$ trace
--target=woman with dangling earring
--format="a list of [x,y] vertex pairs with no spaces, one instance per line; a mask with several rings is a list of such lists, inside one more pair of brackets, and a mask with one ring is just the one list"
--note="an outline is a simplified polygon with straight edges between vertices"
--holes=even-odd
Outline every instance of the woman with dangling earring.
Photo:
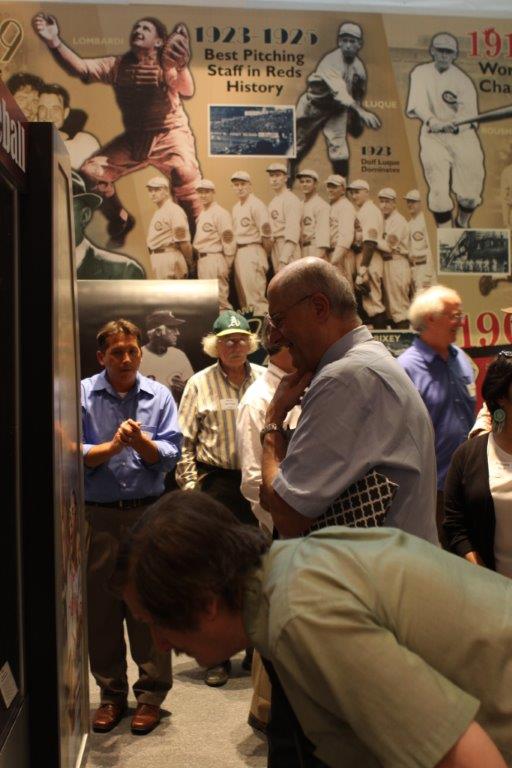
[[492,419],[492,430],[467,441],[456,450],[452,458],[445,485],[445,514],[444,527],[447,539],[447,548],[475,564],[485,566],[512,578],[512,352],[503,350],[489,366],[482,387],[482,394]]

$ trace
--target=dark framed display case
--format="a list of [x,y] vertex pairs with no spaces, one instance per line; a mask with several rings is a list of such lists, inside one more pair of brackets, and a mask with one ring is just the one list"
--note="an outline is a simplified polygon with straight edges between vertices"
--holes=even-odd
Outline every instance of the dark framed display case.
[[83,596],[85,547],[79,396],[79,358],[71,185],[69,157],[53,124],[30,124],[28,154],[30,165],[27,190],[21,209],[20,318],[21,492],[23,529],[23,565],[25,605],[26,675],[29,692],[29,733],[32,752],[30,765],[39,765],[42,753],[46,764],[60,768],[78,768],[84,763],[89,722],[86,636],[84,622],[85,609]]
[[4,446],[0,472],[3,506],[0,545],[0,583],[4,586],[2,618],[0,625],[0,768],[15,765],[20,768],[28,767],[28,711],[23,624],[24,614],[22,567],[22,512],[20,478],[21,461],[20,456],[19,339],[19,310],[18,299],[20,252],[20,199],[26,184],[23,157],[11,148],[5,132],[7,125],[15,127],[16,145],[21,134],[23,144],[26,137],[26,122],[24,116],[4,92],[0,81],[1,108],[0,149],[0,326],[2,330],[2,374],[0,382],[0,424]]

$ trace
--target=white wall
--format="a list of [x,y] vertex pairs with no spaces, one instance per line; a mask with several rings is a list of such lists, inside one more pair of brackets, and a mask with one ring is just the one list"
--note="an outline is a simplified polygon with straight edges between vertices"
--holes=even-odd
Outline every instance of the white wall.
[[[200,0],[183,0],[174,3],[151,0],[139,0],[133,3],[128,3],[124,0],[102,0],[101,4],[107,3],[129,5],[147,4],[173,6],[199,6],[205,8],[228,7],[262,9],[338,10],[342,12],[349,10],[376,12],[414,13],[448,15],[460,15],[468,17],[485,17],[512,18],[512,0],[388,0],[384,3],[379,0],[322,0],[218,0],[200,3]],[[96,0],[71,0],[71,2],[96,3]],[[70,2],[70,0],[52,0],[52,2]]]

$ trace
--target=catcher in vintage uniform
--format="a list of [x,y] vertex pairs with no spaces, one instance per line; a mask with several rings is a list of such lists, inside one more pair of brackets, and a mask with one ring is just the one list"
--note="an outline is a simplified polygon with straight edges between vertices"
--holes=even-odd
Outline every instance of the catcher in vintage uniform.
[[40,13],[33,18],[33,27],[40,38],[44,41],[59,65],[70,75],[78,77],[85,83],[101,82],[113,86],[117,102],[122,114],[125,131],[102,147],[82,165],[81,172],[86,177],[89,188],[100,194],[103,200],[102,209],[108,220],[108,230],[111,237],[111,245],[120,245],[134,225],[134,219],[123,207],[115,191],[114,182],[121,177],[151,164],[171,180],[177,201],[185,210],[192,223],[202,209],[195,186],[200,177],[194,138],[180,99],[194,95],[194,83],[188,65],[191,56],[189,36],[185,24],[177,24],[169,37],[164,24],[152,17],[145,17],[135,23],[130,34],[130,51],[123,55],[83,59],[61,40],[57,21],[54,17]]
[[357,55],[363,44],[363,34],[360,25],[345,21],[338,29],[338,48],[325,55],[318,64],[316,70],[307,78],[307,90],[299,98],[296,109],[296,159],[290,162],[290,177],[294,179],[301,160],[307,155],[313,146],[320,131],[324,133],[333,172],[346,178],[349,174],[349,150],[347,140],[347,132],[356,138],[360,136],[365,126],[376,130],[382,125],[378,117],[361,106],[366,92],[367,76],[364,64]]

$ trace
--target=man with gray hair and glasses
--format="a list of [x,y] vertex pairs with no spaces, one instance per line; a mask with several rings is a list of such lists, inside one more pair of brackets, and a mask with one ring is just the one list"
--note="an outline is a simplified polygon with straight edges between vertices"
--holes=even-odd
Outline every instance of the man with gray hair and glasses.
[[[263,435],[262,497],[280,534],[287,537],[298,535],[309,529],[344,491],[374,469],[398,486],[385,522],[433,542],[437,542],[434,517],[435,501],[435,462],[432,427],[421,398],[384,346],[375,340],[357,315],[355,297],[348,283],[332,265],[315,258],[308,258],[289,265],[273,278],[268,289],[269,315],[274,331],[271,341],[288,346],[297,371],[282,380],[268,408]],[[302,399],[302,416],[287,449],[283,426],[287,414]]]
[[[309,257],[285,266],[271,281],[268,288],[269,316],[273,329],[270,342],[287,346],[297,371],[282,379],[266,412],[265,424],[260,433],[263,447],[261,502],[270,513],[280,537],[291,538],[325,524],[325,514],[337,508],[353,487],[365,485],[370,516],[375,493],[380,494],[379,483],[392,489],[381,524],[397,527],[433,543],[438,541],[435,522],[435,460],[432,425],[418,392],[382,343],[375,341],[358,316],[354,294],[348,282],[334,266],[320,259]],[[271,720],[268,728],[269,748],[269,766],[299,766],[293,755],[295,747],[289,736],[294,730],[294,716],[268,660],[266,667],[272,682]],[[301,417],[288,445],[283,427],[288,413],[300,400],[302,407]],[[365,526],[378,524],[376,520],[357,519],[344,524]]]
[[442,522],[444,505],[443,492],[445,479],[453,452],[467,437],[475,419],[476,392],[472,365],[465,352],[454,344],[463,316],[461,309],[461,298],[457,292],[443,285],[436,285],[418,293],[409,308],[409,319],[413,328],[418,334],[411,347],[399,356],[398,361],[417,388],[429,412],[434,429],[437,466],[437,521],[439,536],[442,542]]

